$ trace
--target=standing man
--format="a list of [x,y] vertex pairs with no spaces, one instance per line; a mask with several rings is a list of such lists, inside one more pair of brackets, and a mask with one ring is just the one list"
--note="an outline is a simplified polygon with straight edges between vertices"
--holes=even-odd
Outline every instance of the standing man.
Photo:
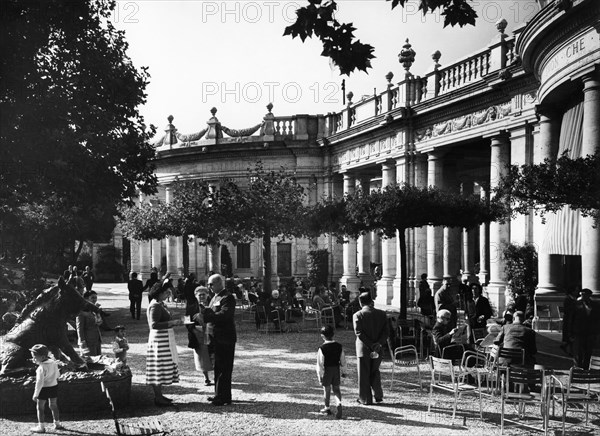
[[480,285],[476,283],[471,284],[471,289],[474,297],[473,301],[474,305],[474,311],[473,315],[471,319],[471,328],[486,328],[487,324],[487,320],[493,316],[493,311],[490,304],[488,299],[482,295],[482,289]]
[[389,333],[386,312],[375,308],[370,292],[363,292],[358,296],[361,309],[353,315],[353,323],[356,336],[356,352],[358,368],[359,397],[358,402],[365,405],[373,405],[373,394],[375,398],[375,402],[379,403],[383,401],[383,392],[381,384],[380,365],[382,360],[383,348],[386,343]]
[[574,312],[569,330],[572,339],[574,356],[578,367],[585,369],[589,367],[590,360],[598,332],[600,312],[596,303],[591,300],[592,291],[587,288],[581,290],[581,294],[575,303],[573,311]]
[[451,287],[451,277],[444,277],[442,286],[438,290],[435,294],[434,301],[436,312],[438,312],[443,309],[448,310],[451,314],[451,318],[449,324],[450,328],[456,327],[457,323],[457,308],[455,300],[455,294]]
[[82,277],[85,284],[86,291],[91,291],[95,280],[95,276],[93,272],[91,270],[90,266],[86,266]]
[[131,272],[131,278],[128,282],[128,286],[130,305],[130,311],[132,319],[140,320],[141,304],[144,287],[142,281],[136,278],[138,276],[137,272]]
[[231,387],[235,348],[236,338],[237,340],[234,317],[236,303],[235,298],[224,286],[225,280],[223,276],[218,274],[214,274],[209,277],[207,287],[216,294],[211,300],[208,308],[201,310],[209,329],[213,328],[213,338],[215,359],[214,366],[215,388],[215,396],[207,398],[213,405],[218,406],[231,404],[232,400]]

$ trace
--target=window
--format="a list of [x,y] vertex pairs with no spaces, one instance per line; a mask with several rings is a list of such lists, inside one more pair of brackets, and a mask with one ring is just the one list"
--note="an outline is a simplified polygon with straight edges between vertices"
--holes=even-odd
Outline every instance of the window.
[[277,246],[277,274],[282,277],[289,277],[292,275],[291,270],[291,244],[287,243],[278,243]]
[[237,269],[247,269],[251,268],[250,255],[250,243],[245,243],[243,244],[239,244],[236,246],[237,252]]

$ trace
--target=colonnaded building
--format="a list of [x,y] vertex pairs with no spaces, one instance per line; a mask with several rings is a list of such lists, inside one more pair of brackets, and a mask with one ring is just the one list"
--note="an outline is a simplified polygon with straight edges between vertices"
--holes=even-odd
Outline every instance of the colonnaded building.
[[[508,33],[505,20],[498,22],[496,38],[476,53],[447,66],[439,65],[440,52],[432,54],[433,67],[421,77],[409,72],[415,53],[407,40],[399,57],[405,71],[399,83],[389,72],[385,92],[355,101],[349,92],[347,105],[341,112],[324,115],[274,116],[271,104],[261,123],[246,130],[232,130],[219,122],[214,108],[205,128],[194,134],[179,134],[171,116],[165,134],[156,142],[159,195],[142,201],[170,201],[173,181],[203,178],[216,186],[225,178],[246,179],[247,169],[260,159],[266,168],[287,167],[308,190],[310,203],[329,196],[353,192],[359,186],[366,191],[399,182],[417,186],[431,186],[488,197],[508,164],[538,163],[566,152],[572,157],[594,154],[600,147],[600,2],[596,0],[539,1],[540,10],[528,23]],[[520,216],[506,224],[492,223],[470,231],[433,227],[407,230],[409,301],[414,302],[416,284],[421,273],[426,272],[433,289],[438,289],[444,276],[455,276],[460,271],[483,284],[492,303],[501,312],[505,307],[506,278],[502,250],[507,243],[534,243],[538,252],[539,285],[535,295],[537,303],[562,301],[564,287],[580,285],[600,295],[600,228],[594,228],[592,219],[581,217],[578,212],[565,209],[549,217],[545,225],[537,215]],[[184,267],[201,278],[219,269],[220,251],[227,247],[234,275],[261,277],[261,240],[250,244],[204,247],[195,240],[170,239],[131,243],[131,268],[146,277],[152,266],[166,265],[166,270],[179,275]],[[376,282],[378,303],[400,306],[399,248],[396,240],[381,240],[372,234],[342,245],[324,236],[317,243],[329,251],[329,277],[356,291],[361,281],[367,285],[373,284],[371,265],[381,264],[381,278]],[[274,278],[306,276],[308,240],[272,241]]]

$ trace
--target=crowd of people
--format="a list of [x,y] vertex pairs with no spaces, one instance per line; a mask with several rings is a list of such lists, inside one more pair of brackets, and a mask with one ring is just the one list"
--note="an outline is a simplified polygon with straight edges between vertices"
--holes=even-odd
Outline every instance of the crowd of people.
[[[243,282],[225,278],[219,274],[211,274],[206,282],[198,281],[193,273],[174,284],[169,272],[160,278],[157,270],[153,270],[145,285],[133,271],[128,284],[131,318],[140,321],[143,292],[148,291],[149,304],[146,311],[149,333],[146,357],[146,383],[153,388],[155,405],[162,407],[173,406],[173,400],[164,395],[163,387],[180,381],[179,364],[174,327],[186,325],[189,348],[193,349],[195,369],[203,374],[205,386],[214,386],[214,394],[207,400],[216,407],[232,404],[232,377],[237,336],[234,318],[237,300],[241,299],[265,309],[266,319],[256,318],[257,327],[264,322],[281,322],[291,316],[302,316],[308,305],[319,312],[329,308],[335,317],[330,325],[324,325],[320,332],[323,343],[317,351],[316,368],[318,382],[323,388],[323,407],[320,414],[332,415],[331,391],[336,399],[335,418],[342,418],[341,378],[347,375],[347,359],[342,345],[334,340],[335,329],[345,319],[351,319],[354,331],[359,393],[357,402],[366,406],[384,401],[384,394],[381,383],[380,366],[390,339],[395,332],[385,312],[374,307],[373,291],[362,286],[353,300],[346,286],[333,283],[329,286],[308,287],[301,280],[267,293],[258,281]],[[418,306],[423,315],[434,317],[436,321],[431,331],[436,353],[458,360],[464,349],[472,346],[472,336],[467,330],[488,328],[488,336],[484,341],[508,348],[524,350],[524,360],[518,364],[534,368],[537,352],[536,333],[530,326],[522,302],[496,322],[488,322],[494,315],[490,302],[483,294],[482,287],[463,278],[457,286],[448,278],[444,279],[441,287],[434,294],[424,273],[419,286]],[[599,306],[590,298],[592,293],[589,289],[567,294],[564,304],[563,350],[572,355],[580,367],[587,367],[598,334]],[[100,356],[102,337],[99,331],[108,315],[99,310],[98,295],[92,289],[94,278],[89,266],[83,273],[72,266],[64,273],[70,284],[90,303],[76,318],[76,328],[81,355]],[[52,384],[52,362],[44,348],[36,345],[31,354],[42,369],[34,397],[40,408],[49,400],[57,429],[61,427],[54,392],[45,388]],[[114,328],[115,335],[112,348],[117,359],[126,364],[129,346],[123,324]],[[185,301],[185,317],[175,318],[166,303],[175,296]],[[44,431],[44,422],[41,418],[35,431]],[[443,353],[460,343],[455,353]],[[512,365],[510,358],[505,358],[499,364]],[[464,322],[458,317],[464,313]]]

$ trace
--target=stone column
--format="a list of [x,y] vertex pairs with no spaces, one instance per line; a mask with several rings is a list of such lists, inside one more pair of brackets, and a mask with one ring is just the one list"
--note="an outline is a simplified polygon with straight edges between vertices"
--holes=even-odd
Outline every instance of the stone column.
[[[444,251],[443,236],[443,227],[427,226],[427,268],[428,280],[434,293],[441,286],[443,275],[443,255]],[[444,188],[443,177],[443,152],[430,152],[428,155],[428,177],[427,182],[428,186]]]
[[[371,249],[371,232],[360,236],[357,240],[357,260],[359,280],[364,287],[372,287],[373,283],[373,279],[370,273]],[[364,177],[359,180],[362,192],[368,193],[370,188],[370,177]]]
[[212,272],[214,274],[216,273],[221,274],[221,266],[220,262],[221,256],[221,248],[220,244],[213,244],[208,246],[208,271],[209,276]]
[[[475,238],[474,229],[468,229],[462,228],[462,265],[463,275],[467,276],[471,282],[475,278],[474,273],[474,258]],[[462,195],[469,196],[474,194],[474,183],[471,181],[464,181],[461,185]]]
[[198,279],[198,244],[195,236],[190,236],[187,241],[188,247],[189,272],[190,273],[194,273]]
[[[428,229],[425,227],[422,227],[414,229],[414,254],[415,258],[414,262],[415,266],[415,287],[418,291],[418,282],[419,284],[421,274],[427,273],[428,264],[427,235]],[[423,188],[428,186],[428,164],[426,155],[417,155],[415,158],[415,186]],[[416,295],[417,302],[420,295]]]
[[[443,227],[443,272],[444,278],[455,280],[460,269],[461,261],[461,229],[457,227]],[[457,173],[456,160],[446,161],[445,171],[443,177],[443,185],[445,189],[458,195],[460,188],[456,174]]]
[[[482,286],[486,286],[489,282],[489,226],[487,223],[479,225],[479,260],[480,266],[478,276],[479,282]],[[476,188],[479,192],[481,200],[485,201],[487,198],[488,189],[486,189],[482,183],[477,183]]]
[[[497,309],[498,313],[502,313],[505,309],[506,304],[505,293],[506,289],[505,270],[505,264],[502,253],[503,249],[510,242],[510,229],[509,224],[500,224],[496,222],[492,222],[489,229],[490,263],[490,281],[487,288],[488,296],[491,304]],[[499,184],[501,178],[506,172],[506,167],[510,162],[510,142],[508,136],[500,134],[491,138],[490,181],[490,191]]]
[[[181,237],[171,237],[166,238],[166,254],[167,272],[171,273],[173,278],[177,278],[181,275],[182,261],[182,252],[183,250]],[[166,186],[166,203],[171,203],[173,194],[171,186]]]
[[152,267],[156,267],[160,272],[161,263],[162,259],[162,240],[152,240],[151,244],[152,250]]
[[[343,245],[343,274],[340,280],[340,285],[346,285],[351,294],[358,294],[358,289],[361,281],[356,277],[357,257],[357,240],[353,238],[349,238]],[[354,194],[356,181],[353,175],[346,173],[343,176],[343,184],[344,194]]]
[[[511,155],[511,164],[520,166],[531,163],[531,145],[532,139],[529,126],[524,124],[510,131]],[[511,219],[510,224],[510,237],[512,243],[522,245],[529,241],[530,228],[532,224],[531,219],[531,213],[524,215],[519,215]]]
[[[582,150],[582,156],[593,155],[591,154],[600,153],[600,79],[596,73],[583,78],[584,90],[584,104]],[[593,227],[594,221],[592,217],[581,217],[581,230],[582,282],[582,288],[590,288],[596,297],[600,297],[600,227],[596,228]]]
[[[542,250],[545,236],[546,227],[539,216],[533,216],[534,229],[533,236],[535,245],[538,252],[538,285],[535,294],[536,301],[539,301],[538,296],[545,295],[549,296],[553,295],[557,298],[563,296],[557,292],[560,273],[560,256],[551,254]],[[560,122],[561,118],[559,113],[545,107],[538,107],[538,115],[540,116],[539,127],[539,133],[534,144],[533,163],[538,165],[547,159],[555,159],[558,151],[560,130]]]
[[[139,241],[139,273],[138,277],[141,279],[149,278],[151,269],[151,260],[152,262],[151,253],[151,241]],[[144,199],[143,195],[140,195],[139,199],[140,205],[143,203]]]
[[[382,240],[382,277],[377,283],[377,288],[376,303],[383,305],[390,305],[393,297],[393,284],[396,273],[396,238],[391,238]],[[382,164],[382,189],[395,183],[395,162],[386,162]]]

